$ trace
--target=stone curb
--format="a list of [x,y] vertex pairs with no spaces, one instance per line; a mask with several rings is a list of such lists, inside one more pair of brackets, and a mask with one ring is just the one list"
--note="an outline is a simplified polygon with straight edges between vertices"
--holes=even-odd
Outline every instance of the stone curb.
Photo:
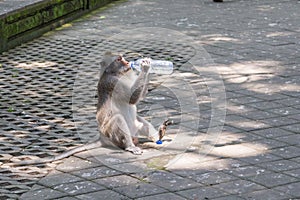
[[93,10],[111,2],[115,0],[46,0],[40,1],[34,0],[28,3],[23,3],[19,1],[6,1],[0,2],[0,6],[2,7],[2,12],[0,9],[0,53],[32,39],[36,38],[49,31],[81,16]]

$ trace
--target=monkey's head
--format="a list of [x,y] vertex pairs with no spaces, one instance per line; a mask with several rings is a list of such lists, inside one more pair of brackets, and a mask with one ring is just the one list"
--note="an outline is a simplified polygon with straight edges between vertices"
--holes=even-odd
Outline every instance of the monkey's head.
[[119,74],[123,74],[127,72],[131,69],[129,65],[129,62],[125,60],[125,58],[120,54],[115,54],[110,52],[106,52],[102,61],[100,64],[101,64],[101,68],[104,72],[105,73],[118,75]]

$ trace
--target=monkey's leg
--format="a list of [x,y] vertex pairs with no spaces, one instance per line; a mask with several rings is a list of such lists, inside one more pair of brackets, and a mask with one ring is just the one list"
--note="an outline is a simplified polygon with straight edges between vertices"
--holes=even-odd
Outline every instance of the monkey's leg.
[[162,123],[159,127],[158,130],[155,129],[152,124],[147,121],[143,118],[139,116],[137,116],[137,120],[142,123],[143,123],[143,127],[139,130],[141,135],[145,135],[146,136],[151,140],[154,142],[158,141],[156,140],[161,140],[164,136],[166,132],[167,126],[173,124],[173,121],[167,120]]
[[142,154],[142,150],[138,147],[135,146],[132,140],[130,130],[123,116],[119,114],[117,114],[111,119],[107,129],[106,128],[105,134],[115,145],[121,148],[131,152],[134,154]]
[[147,137],[154,142],[156,142],[159,138],[159,133],[154,127],[154,126],[142,117],[141,116],[137,116],[137,120],[143,124],[143,125],[139,130],[139,134],[142,135],[146,136]]

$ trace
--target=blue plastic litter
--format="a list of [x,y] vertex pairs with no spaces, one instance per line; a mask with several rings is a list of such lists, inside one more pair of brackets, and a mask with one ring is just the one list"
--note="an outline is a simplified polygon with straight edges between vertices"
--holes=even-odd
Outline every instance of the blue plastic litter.
[[156,144],[160,144],[164,143],[160,140],[156,141]]

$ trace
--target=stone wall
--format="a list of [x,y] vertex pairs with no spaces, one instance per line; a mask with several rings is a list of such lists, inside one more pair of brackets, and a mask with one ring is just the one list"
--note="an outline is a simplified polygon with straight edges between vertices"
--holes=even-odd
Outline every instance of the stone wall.
[[[59,26],[84,14],[92,10],[100,7],[115,0],[45,0],[37,2],[31,4],[6,13],[2,13],[0,16],[0,53],[27,41],[37,37],[48,31],[49,31]],[[17,1],[14,2],[16,5]]]

